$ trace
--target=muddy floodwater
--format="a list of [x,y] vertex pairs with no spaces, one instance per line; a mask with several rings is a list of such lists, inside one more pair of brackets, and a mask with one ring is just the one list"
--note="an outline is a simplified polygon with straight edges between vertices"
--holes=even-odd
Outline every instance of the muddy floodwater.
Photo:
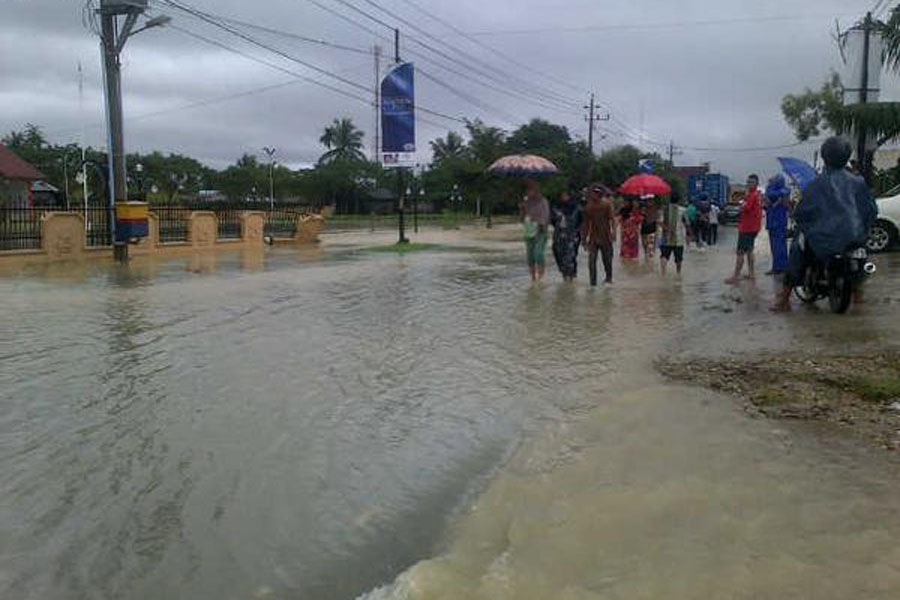
[[664,279],[641,262],[617,266],[616,283],[605,289],[563,285],[552,268],[546,285],[531,286],[515,231],[431,233],[419,237],[442,246],[405,255],[358,250],[391,242],[387,234],[333,234],[315,249],[276,248],[130,264],[65,265],[0,274],[0,599],[484,599],[884,599],[900,597],[900,471],[896,458],[832,429],[748,417],[735,399],[662,379],[652,368],[659,356],[708,357],[759,351],[856,352],[896,346],[900,327],[900,257],[882,257],[866,303],[842,318],[814,310],[773,317],[766,309],[774,287],[766,277],[732,290],[721,283],[731,266],[731,231],[718,251],[687,253],[685,276]]

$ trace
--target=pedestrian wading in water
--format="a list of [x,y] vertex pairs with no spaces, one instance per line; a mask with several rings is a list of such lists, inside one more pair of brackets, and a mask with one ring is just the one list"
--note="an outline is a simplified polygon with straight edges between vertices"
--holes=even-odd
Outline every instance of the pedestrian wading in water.
[[588,196],[588,204],[584,212],[584,222],[582,228],[582,242],[589,255],[589,264],[590,282],[592,286],[597,286],[597,257],[601,255],[605,273],[605,283],[612,284],[613,272],[613,244],[616,234],[615,225],[616,219],[615,210],[612,200],[612,192],[601,184],[593,184],[590,189]]
[[583,221],[583,210],[578,201],[578,192],[574,190],[562,192],[557,203],[551,207],[551,222],[553,229],[552,249],[556,263],[565,282],[573,282],[577,276],[577,264],[578,252],[581,241],[581,232]]
[[520,207],[525,239],[527,260],[532,281],[542,281],[545,271],[545,257],[550,219],[550,209],[549,204],[545,197],[541,195],[539,187],[536,181],[530,179],[526,181],[526,196]]

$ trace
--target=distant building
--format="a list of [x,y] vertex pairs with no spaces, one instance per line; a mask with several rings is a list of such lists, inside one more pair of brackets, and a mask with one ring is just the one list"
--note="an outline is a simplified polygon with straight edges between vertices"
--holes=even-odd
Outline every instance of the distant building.
[[21,208],[33,205],[32,186],[33,182],[46,178],[37,168],[20,158],[5,146],[0,143],[0,207],[16,207]]

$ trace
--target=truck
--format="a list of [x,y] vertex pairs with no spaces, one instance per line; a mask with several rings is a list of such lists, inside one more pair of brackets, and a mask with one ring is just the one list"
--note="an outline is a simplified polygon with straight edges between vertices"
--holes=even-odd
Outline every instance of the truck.
[[688,196],[689,201],[693,203],[699,201],[701,194],[706,194],[710,202],[722,207],[728,204],[730,196],[730,189],[729,180],[727,176],[721,174],[707,173],[708,174],[690,175],[687,182]]

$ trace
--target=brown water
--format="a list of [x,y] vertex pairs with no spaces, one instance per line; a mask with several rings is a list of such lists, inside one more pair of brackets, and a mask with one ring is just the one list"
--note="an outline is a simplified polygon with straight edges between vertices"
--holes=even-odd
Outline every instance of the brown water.
[[275,250],[131,265],[39,269],[0,278],[0,592],[2,598],[699,598],[892,598],[900,595],[900,489],[896,465],[881,454],[801,426],[748,419],[733,400],[663,382],[652,371],[652,360],[663,352],[705,355],[770,347],[831,349],[888,344],[898,331],[892,307],[900,298],[886,259],[867,306],[842,319],[809,311],[786,318],[766,314],[767,282],[727,291],[720,283],[731,257],[726,253],[689,254],[685,278],[662,280],[643,266],[627,266],[612,289],[528,284],[518,244],[468,234],[431,234],[455,249],[402,256],[349,252],[352,248],[388,241],[387,235],[337,235],[311,251]]

